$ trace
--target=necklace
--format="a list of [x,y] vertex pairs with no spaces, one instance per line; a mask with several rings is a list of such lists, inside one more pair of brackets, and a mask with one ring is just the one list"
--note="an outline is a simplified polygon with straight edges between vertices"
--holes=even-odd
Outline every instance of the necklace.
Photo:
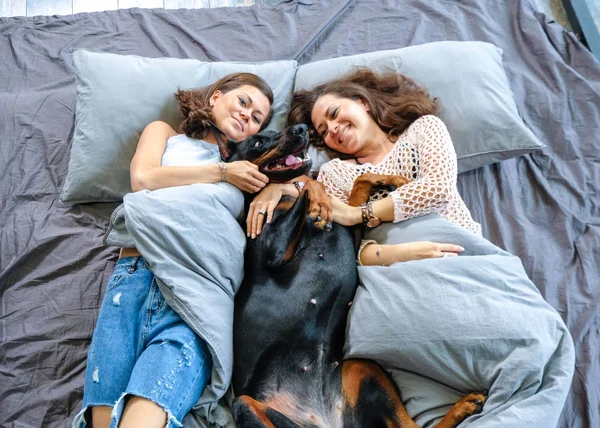
[[[377,149],[383,147],[386,141],[390,141],[389,140],[386,136],[386,139],[379,145],[372,148],[365,154],[360,156],[360,158],[364,158],[368,156],[372,153]],[[354,157],[354,158],[357,164],[362,165],[363,165],[363,163],[359,161],[359,157],[357,156]]]

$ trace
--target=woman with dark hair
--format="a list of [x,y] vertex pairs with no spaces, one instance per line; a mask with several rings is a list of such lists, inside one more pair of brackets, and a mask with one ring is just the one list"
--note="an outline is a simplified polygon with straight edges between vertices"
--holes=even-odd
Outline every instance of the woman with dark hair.
[[[344,358],[374,359],[387,370],[398,386],[408,411],[421,426],[432,426],[439,422],[446,410],[467,390],[489,390],[489,395],[478,421],[472,420],[472,426],[504,426],[507,420],[515,421],[511,426],[555,426],[571,383],[574,361],[572,340],[562,318],[544,299],[529,278],[520,260],[482,237],[480,225],[473,220],[457,189],[457,159],[450,136],[443,122],[435,116],[436,102],[411,80],[396,73],[376,74],[369,70],[360,69],[340,79],[295,94],[289,119],[291,123],[307,123],[311,132],[313,143],[324,146],[337,156],[321,167],[318,177],[333,200],[333,221],[346,225],[366,224],[365,237],[379,241],[363,240],[358,251],[358,271],[360,284],[354,297],[347,324]],[[360,208],[346,205],[356,179],[366,173],[403,176],[411,181],[385,195],[376,194]],[[283,191],[293,195],[295,185],[267,185],[255,199],[255,210],[270,209]],[[420,239],[441,239],[444,244]]]
[[[136,248],[122,248],[118,262],[108,284],[88,355],[82,412],[75,419],[73,426],[80,427],[91,421],[94,427],[168,427],[180,426],[183,418],[197,401],[210,380],[212,360],[206,344],[167,303],[159,288],[154,275]],[[159,121],[150,123],[143,131],[131,164],[131,183],[133,192],[199,183],[228,182],[242,191],[254,193],[266,186],[268,178],[258,171],[258,167],[246,161],[221,163],[218,141],[223,136],[239,142],[265,128],[272,117],[273,92],[263,79],[251,73],[236,73],[224,77],[213,84],[197,90],[180,91],[175,95],[182,115],[181,133],[177,133],[169,124]]]
[[[328,151],[333,159],[322,166],[318,177],[333,200],[334,221],[349,226],[363,222],[371,225],[386,221],[398,222],[430,213],[437,213],[454,223],[480,235],[481,228],[472,218],[457,189],[457,159],[451,139],[443,122],[434,115],[437,110],[437,101],[431,99],[425,89],[416,85],[411,79],[394,72],[377,74],[368,69],[361,68],[339,79],[322,84],[311,90],[298,91],[294,95],[289,120],[290,124],[303,123],[308,124],[312,143]],[[419,242],[390,245],[378,245],[373,241],[362,241],[357,258],[360,265],[389,265],[396,262],[435,257],[456,256],[463,249],[459,246],[447,243]],[[356,178],[366,173],[403,176],[413,181],[391,192],[382,192],[375,195],[362,207],[351,207],[346,204]],[[282,194],[297,194],[296,186],[270,184],[258,195],[250,209],[247,222],[250,235],[258,235],[262,231],[261,210],[266,210],[268,223],[274,208]]]
[[[250,73],[237,73],[226,76],[213,84],[197,90],[179,91],[176,96],[183,119],[180,127],[183,134],[179,134],[165,122],[153,122],[144,129],[131,164],[132,191],[144,189],[154,190],[160,188],[197,183],[211,183],[226,181],[243,191],[254,193],[263,188],[268,180],[263,174],[259,173],[257,166],[245,161],[239,161],[226,164],[217,162],[219,152],[217,142],[219,132],[215,133],[215,127],[232,140],[239,142],[265,128],[269,124],[272,114],[273,93],[264,80]],[[196,162],[196,151],[204,156],[207,151],[211,153],[212,162]],[[170,161],[172,150],[183,153],[176,155],[177,159],[174,163]],[[174,149],[182,144],[184,148]]]

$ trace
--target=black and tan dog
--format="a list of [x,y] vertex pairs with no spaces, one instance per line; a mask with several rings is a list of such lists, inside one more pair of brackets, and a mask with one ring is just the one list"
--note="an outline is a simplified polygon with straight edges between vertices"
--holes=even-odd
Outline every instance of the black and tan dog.
[[[405,411],[396,388],[386,373],[374,362],[363,360],[343,360],[343,346],[347,314],[358,284],[354,240],[349,229],[331,223],[331,206],[322,184],[310,180],[298,199],[284,198],[277,207],[273,220],[255,240],[249,240],[246,252],[245,277],[235,302],[234,339],[234,390],[237,396],[231,408],[238,427],[324,427],[396,427],[413,428],[417,426]],[[466,417],[480,411],[486,398],[484,394],[472,393],[460,400],[436,427],[441,428],[455,427]],[[400,177],[385,177],[368,175],[357,181],[351,203],[356,204],[367,198],[373,185],[391,184],[398,187],[408,181]],[[304,135],[304,128],[299,133]]]

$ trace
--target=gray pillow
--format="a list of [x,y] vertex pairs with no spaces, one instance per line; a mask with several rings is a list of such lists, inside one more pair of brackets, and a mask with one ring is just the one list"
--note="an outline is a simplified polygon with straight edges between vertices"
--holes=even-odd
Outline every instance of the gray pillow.
[[275,113],[269,129],[280,129],[284,126],[290,103],[294,76],[297,65],[296,61],[280,61],[253,63],[219,62],[214,63],[188,59],[150,58],[77,50],[72,55],[75,69],[77,94],[75,127],[67,176],[61,195],[61,201],[76,203],[91,202],[112,202],[121,200],[125,194],[131,192],[129,167],[141,133],[146,125],[155,120],[165,121],[176,129],[181,120],[174,95],[178,88],[189,89],[205,86],[228,74],[235,72],[252,72],[264,78],[274,91],[275,101],[273,106]]
[[[440,117],[446,125],[452,138],[458,158],[458,171],[463,172],[545,147],[525,124],[520,116],[502,64],[502,50],[492,44],[481,42],[462,42],[446,41],[431,43],[394,50],[381,51],[314,62],[298,67],[294,90],[309,89],[328,80],[340,77],[358,66],[366,66],[378,72],[394,70],[408,76],[427,89],[432,97],[439,97]],[[319,168],[316,161],[312,168]]]

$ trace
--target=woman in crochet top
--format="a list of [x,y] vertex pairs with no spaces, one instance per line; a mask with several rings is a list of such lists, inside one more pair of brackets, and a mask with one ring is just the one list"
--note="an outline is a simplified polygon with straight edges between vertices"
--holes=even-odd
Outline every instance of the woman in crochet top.
[[[473,220],[457,189],[457,158],[451,139],[443,122],[435,116],[437,104],[424,89],[418,86],[410,79],[398,73],[377,74],[368,69],[361,68],[340,79],[321,84],[313,89],[295,93],[289,118],[290,124],[304,123],[309,125],[312,143],[327,150],[334,158],[322,166],[318,177],[333,200],[334,221],[349,226],[359,224],[365,219],[360,207],[351,207],[346,204],[356,178],[365,173],[401,175],[413,181],[393,191],[373,195],[369,204],[373,215],[382,221],[398,222],[430,213],[437,213],[454,223],[477,234],[481,233],[480,225]],[[375,241],[367,241],[360,245],[358,263],[366,265],[388,265],[398,262],[434,257],[456,256],[463,248],[451,243],[418,242],[392,245],[372,245]],[[262,228],[261,210],[266,210],[267,223],[282,194],[298,195],[295,185],[289,184],[269,184],[255,199],[248,214],[248,230],[250,236],[259,234]]]

